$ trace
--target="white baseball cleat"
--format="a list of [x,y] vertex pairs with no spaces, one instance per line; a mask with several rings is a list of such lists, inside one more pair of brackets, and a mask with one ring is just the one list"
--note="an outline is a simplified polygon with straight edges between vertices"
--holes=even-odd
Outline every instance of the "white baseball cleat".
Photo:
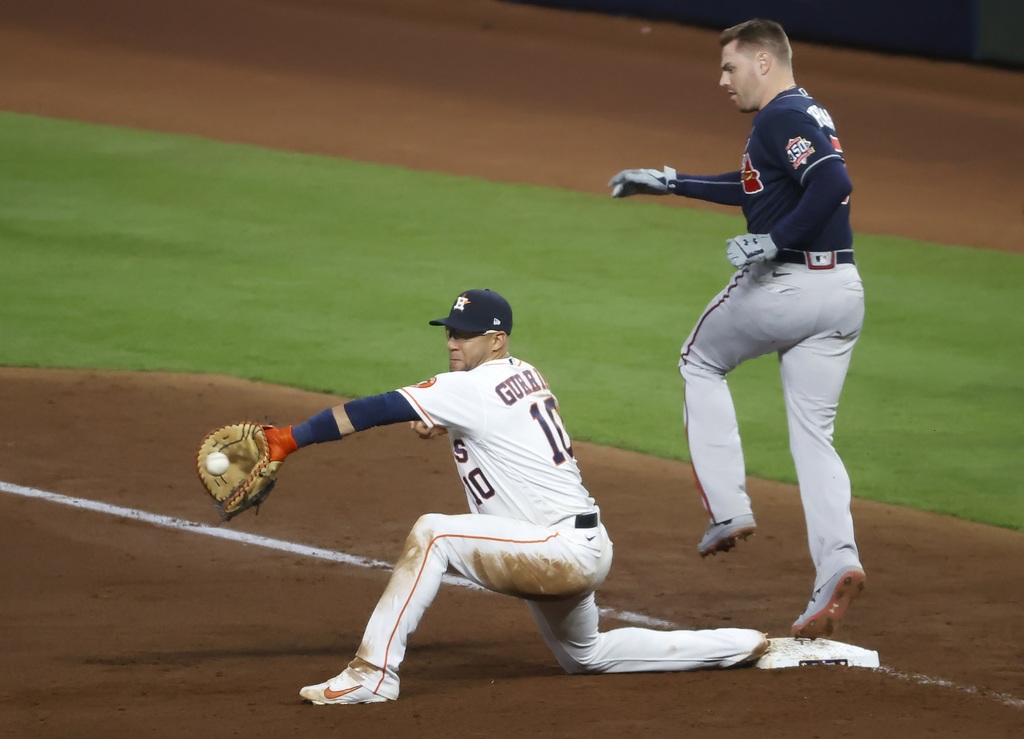
[[805,611],[792,625],[792,636],[813,639],[830,636],[840,624],[850,603],[863,591],[866,580],[864,570],[857,568],[847,568],[839,572],[827,581],[822,587],[815,591]]
[[755,533],[757,527],[753,514],[743,514],[721,522],[711,522],[698,547],[699,555],[703,557],[732,549],[738,541],[744,540]]
[[393,699],[374,692],[360,684],[349,673],[347,669],[340,674],[320,684],[303,687],[299,692],[300,696],[316,705],[351,704],[384,702]]

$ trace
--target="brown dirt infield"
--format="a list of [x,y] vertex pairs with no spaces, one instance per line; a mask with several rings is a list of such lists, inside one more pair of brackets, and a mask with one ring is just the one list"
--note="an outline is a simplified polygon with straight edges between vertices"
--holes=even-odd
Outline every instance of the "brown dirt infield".
[[[387,574],[231,542],[5,493],[0,496],[0,622],[5,652],[0,681],[0,736],[318,736],[368,730],[391,736],[575,736],[649,734],[875,737],[1017,736],[1024,722],[1024,537],[1017,533],[857,500],[853,508],[870,585],[839,638],[880,652],[885,671],[830,668],[570,678],[561,674],[520,604],[498,596],[445,587],[412,642],[399,702],[380,706],[314,708],[299,701],[297,688],[336,673],[352,654]],[[471,0],[231,1],[34,0],[0,6],[0,109],[195,134],[221,139],[596,192],[622,166],[678,165],[697,172],[734,167],[748,123],[715,88],[717,45],[714,32]],[[839,124],[857,188],[856,228],[990,248],[1019,248],[1024,230],[1016,172],[999,158],[1022,131],[1023,76],[1005,71],[797,45],[798,80],[826,102]],[[191,470],[192,450],[209,428],[242,417],[289,424],[336,402],[338,398],[220,377],[0,368],[0,406],[5,424],[0,482],[211,524],[216,520]],[[701,562],[693,548],[705,524],[686,464],[581,444],[578,457],[616,544],[616,564],[599,598],[604,605],[696,628],[741,624],[782,636],[805,602],[811,577],[798,498],[792,487],[751,480],[760,534],[730,555]],[[419,513],[462,511],[463,500],[444,442],[423,443],[396,426],[302,452],[282,472],[282,484],[259,515],[239,518],[227,528],[392,562]]]

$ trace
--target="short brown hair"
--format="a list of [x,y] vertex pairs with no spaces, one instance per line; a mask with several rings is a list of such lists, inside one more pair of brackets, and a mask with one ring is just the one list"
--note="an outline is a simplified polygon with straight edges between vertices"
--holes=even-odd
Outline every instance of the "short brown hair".
[[749,45],[765,48],[786,64],[792,64],[792,49],[788,38],[781,24],[772,20],[760,19],[752,19],[730,27],[722,31],[719,44],[723,47],[736,40],[739,46]]

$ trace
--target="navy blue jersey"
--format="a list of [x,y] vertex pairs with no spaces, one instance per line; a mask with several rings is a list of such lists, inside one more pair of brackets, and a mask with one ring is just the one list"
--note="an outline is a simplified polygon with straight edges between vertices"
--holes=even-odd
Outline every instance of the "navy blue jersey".
[[[756,114],[742,159],[740,177],[743,193],[741,205],[751,233],[771,233],[779,246],[810,251],[831,251],[851,248],[853,240],[849,211],[849,184],[841,147],[831,115],[801,88],[783,91]],[[814,188],[825,193],[824,203],[808,197]]]

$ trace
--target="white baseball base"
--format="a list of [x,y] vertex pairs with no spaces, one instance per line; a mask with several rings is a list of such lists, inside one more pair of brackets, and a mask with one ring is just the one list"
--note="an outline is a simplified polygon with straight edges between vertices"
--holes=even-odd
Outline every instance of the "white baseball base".
[[756,667],[763,669],[775,669],[819,665],[828,665],[875,668],[881,666],[877,652],[852,645],[827,639],[770,638],[768,651],[756,662]]

